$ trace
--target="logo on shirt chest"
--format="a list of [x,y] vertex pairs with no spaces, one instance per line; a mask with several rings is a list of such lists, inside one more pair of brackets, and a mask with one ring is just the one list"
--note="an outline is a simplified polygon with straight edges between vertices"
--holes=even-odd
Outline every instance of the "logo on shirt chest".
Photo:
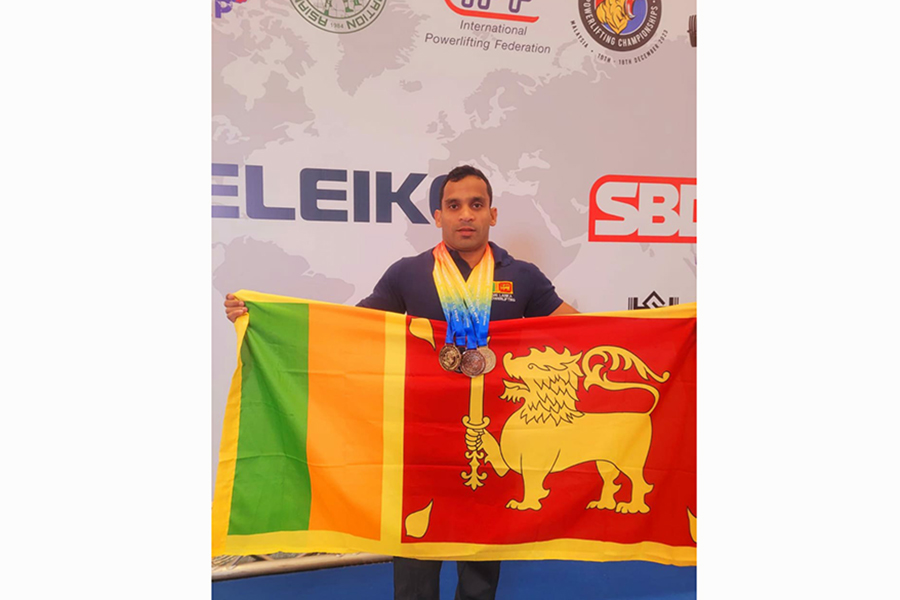
[[515,298],[513,296],[513,282],[509,281],[494,281],[492,301],[515,302]]

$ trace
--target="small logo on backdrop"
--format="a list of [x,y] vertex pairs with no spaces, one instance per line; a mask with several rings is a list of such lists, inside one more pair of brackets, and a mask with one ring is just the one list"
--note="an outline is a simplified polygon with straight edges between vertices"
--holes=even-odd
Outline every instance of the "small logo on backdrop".
[[513,21],[528,23],[536,22],[540,17],[528,14],[532,0],[445,0],[448,7],[454,12],[462,16],[469,17]]
[[628,310],[648,309],[657,308],[668,306],[674,306],[679,304],[679,297],[668,297],[668,305],[656,291],[654,291],[641,301],[638,297],[628,297]]
[[320,29],[334,33],[353,33],[366,27],[376,20],[383,10],[387,0],[291,0],[292,4],[299,14],[310,23]]
[[592,39],[607,49],[614,51],[623,51],[634,50],[646,44],[653,36],[659,26],[661,14],[661,0],[578,0],[581,20]]
[[455,13],[463,17],[459,23],[458,32],[441,31],[437,32],[425,32],[424,43],[442,46],[454,46],[473,50],[550,55],[553,48],[549,45],[525,41],[534,33],[529,31],[529,26],[538,20],[539,16],[531,14],[535,11],[531,0],[444,0],[448,7]]
[[695,178],[656,177],[621,175],[607,175],[600,178],[594,183],[590,192],[588,242],[689,243],[696,243],[697,199]]
[[[668,33],[665,29],[656,36],[661,20],[661,0],[576,0],[581,23],[590,39],[604,49],[618,55],[610,56],[593,48],[577,26],[575,20],[571,20],[571,26],[579,42],[594,53],[601,62],[628,65],[637,63],[647,59],[658,50]],[[648,48],[644,48],[642,52],[628,55],[621,54],[639,50],[655,38],[655,42]]]
[[240,4],[246,2],[246,0],[214,0],[215,8],[215,18],[221,18],[223,14],[227,13],[231,11],[234,3]]

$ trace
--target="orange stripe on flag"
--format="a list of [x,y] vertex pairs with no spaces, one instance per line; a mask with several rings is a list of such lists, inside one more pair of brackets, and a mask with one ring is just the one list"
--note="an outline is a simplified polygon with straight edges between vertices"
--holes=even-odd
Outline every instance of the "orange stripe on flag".
[[341,532],[369,539],[380,539],[383,462],[383,406],[385,349],[385,329],[384,312],[352,310],[336,305],[310,304],[308,437],[307,453],[312,494],[309,529]]

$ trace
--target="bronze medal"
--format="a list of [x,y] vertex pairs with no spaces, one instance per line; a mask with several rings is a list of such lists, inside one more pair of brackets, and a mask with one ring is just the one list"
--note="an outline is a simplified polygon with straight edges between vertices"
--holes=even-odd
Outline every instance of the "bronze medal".
[[476,377],[484,372],[485,364],[485,358],[483,354],[476,349],[471,349],[465,351],[462,355],[460,369],[462,373],[470,377]]
[[482,346],[477,349],[483,356],[485,360],[485,364],[484,368],[483,373],[486,374],[490,372],[495,368],[496,364],[496,355],[491,349],[486,346]]
[[459,373],[463,372],[461,371],[462,357],[463,355],[466,350],[466,346],[457,346],[457,350],[459,353],[460,359],[457,363],[455,370],[455,372]]
[[458,371],[462,356],[458,348],[455,344],[449,343],[443,346],[439,352],[439,362],[442,368],[448,371]]

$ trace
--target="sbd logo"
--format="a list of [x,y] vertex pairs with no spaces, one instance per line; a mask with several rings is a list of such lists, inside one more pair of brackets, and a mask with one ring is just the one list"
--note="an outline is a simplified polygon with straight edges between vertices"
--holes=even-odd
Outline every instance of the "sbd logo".
[[597,180],[591,188],[590,201],[588,241],[600,242],[631,242],[696,243],[696,178],[641,177],[621,175],[607,175]]

